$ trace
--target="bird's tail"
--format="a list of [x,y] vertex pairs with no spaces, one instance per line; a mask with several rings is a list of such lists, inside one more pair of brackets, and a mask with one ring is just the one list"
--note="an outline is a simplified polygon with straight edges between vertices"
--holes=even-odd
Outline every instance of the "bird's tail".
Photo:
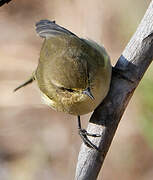
[[74,34],[70,31],[56,24],[55,21],[44,20],[40,20],[37,24],[36,22],[36,31],[39,35],[40,37],[44,38],[51,37],[56,35],[60,35],[64,33],[64,34],[76,36],[75,34]]

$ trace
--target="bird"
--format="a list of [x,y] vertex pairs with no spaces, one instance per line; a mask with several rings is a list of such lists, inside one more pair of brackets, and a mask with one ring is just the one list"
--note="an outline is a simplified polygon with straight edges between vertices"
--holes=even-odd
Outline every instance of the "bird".
[[97,106],[101,103],[106,96],[109,90],[111,80],[112,68],[109,55],[108,54],[102,45],[100,45],[93,40],[81,38],[76,35],[67,29],[59,25],[54,21],[44,19],[37,22],[35,26],[37,34],[42,38],[44,38],[44,42],[40,51],[40,56],[36,70],[32,74],[30,78],[24,83],[17,87],[14,91],[16,91],[21,88],[31,83],[35,80],[40,90],[41,95],[44,102],[46,104],[54,110],[63,112],[77,116],[79,134],[85,144],[89,147],[98,150],[98,147],[89,140],[88,136],[97,137],[102,136],[98,134],[89,134],[86,130],[82,128],[81,123],[80,116],[91,112],[95,110]]

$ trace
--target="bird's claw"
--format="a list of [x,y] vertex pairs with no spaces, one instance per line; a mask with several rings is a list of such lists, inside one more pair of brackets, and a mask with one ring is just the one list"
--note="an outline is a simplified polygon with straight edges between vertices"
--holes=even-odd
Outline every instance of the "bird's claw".
[[90,141],[87,136],[95,137],[99,137],[102,135],[97,134],[93,134],[89,133],[84,129],[79,129],[79,134],[84,143],[89,147],[97,150],[98,152],[99,150],[99,148]]

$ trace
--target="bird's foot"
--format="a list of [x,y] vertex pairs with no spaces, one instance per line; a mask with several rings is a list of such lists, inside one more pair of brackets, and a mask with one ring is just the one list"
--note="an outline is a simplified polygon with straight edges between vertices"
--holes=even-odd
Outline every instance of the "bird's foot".
[[98,147],[91,142],[88,138],[88,136],[94,137],[98,137],[102,136],[98,134],[93,134],[89,133],[84,129],[80,129],[79,127],[79,134],[84,143],[89,147],[98,150],[96,151],[100,151]]

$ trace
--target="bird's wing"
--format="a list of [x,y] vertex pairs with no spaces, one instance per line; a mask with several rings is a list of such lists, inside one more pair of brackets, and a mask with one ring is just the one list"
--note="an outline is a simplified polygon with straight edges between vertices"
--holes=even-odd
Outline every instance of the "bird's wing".
[[51,37],[54,36],[64,34],[76,36],[75,34],[74,34],[70,31],[56,24],[55,21],[44,20],[40,20],[37,24],[36,22],[36,31],[39,35],[40,37],[45,38]]

